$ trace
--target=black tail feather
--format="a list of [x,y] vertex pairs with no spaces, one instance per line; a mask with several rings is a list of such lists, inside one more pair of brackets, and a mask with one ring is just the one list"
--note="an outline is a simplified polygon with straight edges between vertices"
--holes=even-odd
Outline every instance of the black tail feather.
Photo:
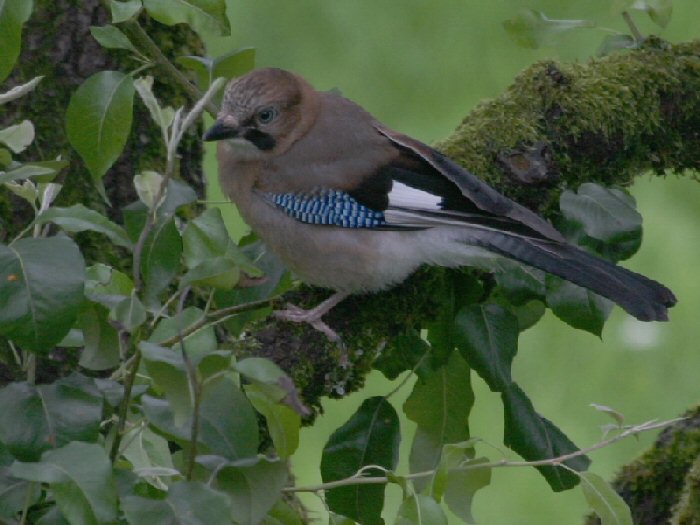
[[477,234],[475,239],[469,239],[472,243],[509,258],[514,259],[562,278],[592,291],[615,302],[636,318],[643,321],[664,321],[668,319],[667,309],[676,303],[676,298],[670,290],[658,282],[592,255],[573,245],[546,240],[492,231]]

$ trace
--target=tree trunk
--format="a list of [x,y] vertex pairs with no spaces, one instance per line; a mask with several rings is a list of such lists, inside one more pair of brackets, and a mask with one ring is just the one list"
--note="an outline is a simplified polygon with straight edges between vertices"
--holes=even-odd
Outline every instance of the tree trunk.
[[[12,74],[0,89],[4,92],[39,75],[45,76],[34,92],[4,106],[0,119],[0,128],[28,119],[33,122],[37,134],[34,142],[17,160],[50,160],[59,156],[71,162],[55,180],[64,185],[57,201],[58,206],[81,203],[120,222],[122,207],[138,199],[131,180],[136,173],[149,169],[162,172],[165,165],[165,151],[160,130],[153,122],[140,100],[135,103],[133,129],[123,153],[103,179],[109,201],[108,206],[97,192],[90,174],[75,151],[69,145],[65,130],[65,114],[72,94],[91,74],[106,70],[134,71],[140,64],[129,58],[129,52],[120,50],[104,50],[90,34],[90,26],[110,23],[110,14],[99,0],[35,0],[34,10],[23,31],[21,55]],[[166,27],[143,16],[141,22],[165,55],[172,59],[179,55],[203,55],[203,42],[186,26]],[[131,256],[102,235],[87,232],[78,234],[76,238],[88,263],[103,262],[130,274]],[[0,242],[8,242],[35,217],[29,205],[0,185]],[[187,135],[179,147],[181,177],[202,196],[204,192],[202,173],[203,150],[199,132]],[[176,107],[190,103],[180,85],[170,81],[159,82],[159,70],[155,68],[143,73],[155,76],[154,91],[164,104]],[[41,361],[39,381],[48,381],[60,374],[60,369],[71,370],[71,363],[63,362],[68,356],[54,355]],[[11,352],[4,339],[0,339],[0,383],[19,376]]]

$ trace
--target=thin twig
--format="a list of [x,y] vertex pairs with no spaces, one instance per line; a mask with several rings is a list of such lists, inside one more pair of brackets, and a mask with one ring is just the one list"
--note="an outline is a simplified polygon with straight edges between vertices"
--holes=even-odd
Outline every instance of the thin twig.
[[121,439],[126,423],[131,397],[132,390],[140,363],[141,357],[141,353],[138,347],[135,347],[133,356],[124,387],[124,394],[119,406],[118,419],[110,454],[110,458],[112,463],[116,460],[119,453]]
[[[659,422],[651,421],[632,427],[618,435],[584,449],[553,458],[534,461],[510,461],[504,460],[488,463],[478,463],[449,469],[449,472],[460,472],[479,469],[490,468],[515,467],[563,466],[566,461],[605,447],[633,435],[652,430],[661,429],[680,421],[686,418],[675,418],[675,419]],[[382,476],[368,477],[362,476],[360,471],[354,475],[340,480],[306,487],[287,487],[282,490],[286,492],[316,492],[349,485],[384,484],[390,481],[389,476]],[[401,476],[405,479],[418,479],[433,476],[437,471],[434,469]]]
[[644,39],[644,37],[641,33],[632,19],[628,11],[623,11],[622,16],[624,20],[628,26],[637,44],[641,43]]
[[157,343],[162,346],[168,346],[174,344],[209,324],[215,324],[222,321],[223,319],[249,311],[258,309],[266,306],[270,306],[278,297],[263,299],[212,311],[207,314],[178,334]]

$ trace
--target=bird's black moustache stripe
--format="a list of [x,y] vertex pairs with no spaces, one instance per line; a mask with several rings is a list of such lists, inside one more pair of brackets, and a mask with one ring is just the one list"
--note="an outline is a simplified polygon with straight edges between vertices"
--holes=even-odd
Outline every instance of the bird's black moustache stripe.
[[276,144],[275,139],[270,135],[259,130],[255,129],[249,129],[245,131],[243,137],[257,147],[259,150],[266,151],[270,150],[274,148]]

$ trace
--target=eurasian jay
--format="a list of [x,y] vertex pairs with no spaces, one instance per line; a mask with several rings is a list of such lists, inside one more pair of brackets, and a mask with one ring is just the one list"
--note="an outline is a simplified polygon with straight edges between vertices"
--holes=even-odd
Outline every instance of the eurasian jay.
[[228,83],[216,122],[202,137],[207,141],[219,140],[218,157],[221,185],[248,224],[294,273],[309,284],[333,289],[336,293],[313,309],[305,310],[292,306],[275,314],[280,319],[309,323],[334,340],[338,336],[320,318],[349,294],[382,290],[400,282],[423,264],[451,267],[473,266],[495,271],[511,268],[515,261],[546,271],[612,300],[640,321],[667,320],[667,309],[677,302],[672,292],[659,283],[590,254],[567,242],[550,223],[525,207],[509,199],[431,147],[385,127],[355,103],[331,92],[317,92],[301,76],[275,67],[256,70]]

